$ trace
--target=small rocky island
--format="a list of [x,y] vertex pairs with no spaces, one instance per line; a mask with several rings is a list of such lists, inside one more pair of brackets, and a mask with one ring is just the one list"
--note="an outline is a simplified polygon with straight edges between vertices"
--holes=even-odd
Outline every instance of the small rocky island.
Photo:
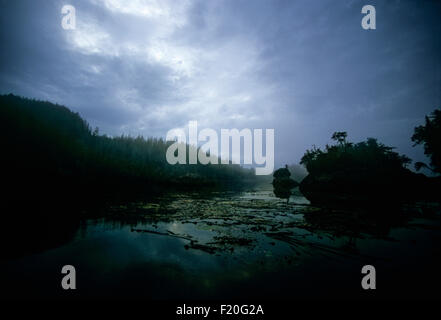
[[274,194],[278,197],[283,199],[287,199],[288,202],[291,194],[291,190],[296,187],[300,184],[294,180],[290,178],[291,174],[289,170],[287,165],[286,164],[285,168],[281,168],[277,170],[273,173],[273,177],[274,177],[272,184],[274,188]]

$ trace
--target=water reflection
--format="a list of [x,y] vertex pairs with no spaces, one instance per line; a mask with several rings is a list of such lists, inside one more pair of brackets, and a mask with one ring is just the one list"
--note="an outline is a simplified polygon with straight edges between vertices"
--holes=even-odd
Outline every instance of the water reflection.
[[[44,252],[5,262],[1,266],[1,273],[8,276],[4,288],[12,296],[63,297],[64,293],[59,288],[59,273],[63,264],[72,264],[77,268],[79,277],[78,294],[82,297],[130,297],[156,299],[182,299],[269,298],[283,298],[352,295],[359,295],[360,267],[365,264],[374,264],[390,277],[390,283],[382,285],[398,294],[411,294],[410,288],[393,287],[396,270],[410,271],[410,278],[415,277],[423,266],[435,285],[439,279],[430,272],[440,266],[436,253],[439,247],[432,245],[441,241],[439,229],[439,207],[435,216],[429,217],[420,216],[417,220],[402,210],[398,216],[379,211],[377,215],[311,207],[305,199],[295,194],[291,195],[289,204],[275,197],[270,189],[236,194],[214,194],[200,197],[178,194],[152,202],[109,208],[107,218],[83,220],[74,236],[65,244]],[[31,288],[23,294],[22,285]],[[411,261],[420,261],[417,266]]]

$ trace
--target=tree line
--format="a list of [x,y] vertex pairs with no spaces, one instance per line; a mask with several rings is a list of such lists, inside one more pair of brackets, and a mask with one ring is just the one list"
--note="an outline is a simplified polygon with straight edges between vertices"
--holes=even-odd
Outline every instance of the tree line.
[[172,142],[165,141],[161,138],[150,138],[125,136],[111,137],[99,134],[98,129],[93,130],[87,122],[76,113],[63,106],[44,101],[28,99],[9,94],[0,96],[0,114],[3,132],[0,138],[0,147],[2,151],[1,163],[4,179],[8,184],[10,193],[16,195],[38,194],[37,200],[51,196],[52,201],[65,198],[79,202],[85,199],[89,201],[104,196],[110,198],[140,192],[172,188],[201,189],[225,187],[239,187],[245,182],[254,180],[254,171],[234,164],[224,165],[203,165],[199,163],[192,165],[169,165],[166,160],[166,151]]

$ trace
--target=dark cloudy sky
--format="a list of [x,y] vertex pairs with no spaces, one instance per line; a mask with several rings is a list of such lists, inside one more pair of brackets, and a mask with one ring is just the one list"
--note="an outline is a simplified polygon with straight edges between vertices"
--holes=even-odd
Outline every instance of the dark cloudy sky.
[[[424,159],[421,148],[413,148],[410,139],[414,126],[422,123],[424,115],[441,106],[440,6],[436,1],[308,0],[230,0],[166,0],[14,1],[0,0],[0,93],[10,93],[47,100],[68,106],[109,135],[125,134],[164,137],[169,129],[186,126],[189,120],[197,120],[200,128],[275,128],[276,165],[298,162],[305,149],[313,145],[322,146],[330,142],[331,132],[346,130],[353,141],[374,137],[416,160]],[[376,30],[365,31],[361,27],[361,8],[366,4],[375,5],[377,15]],[[64,30],[61,26],[61,9],[66,3],[76,7],[76,30]]]

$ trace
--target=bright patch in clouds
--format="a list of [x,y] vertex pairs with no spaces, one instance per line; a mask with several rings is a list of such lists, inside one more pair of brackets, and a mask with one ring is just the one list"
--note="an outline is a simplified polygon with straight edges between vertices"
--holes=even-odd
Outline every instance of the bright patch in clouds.
[[170,1],[164,0],[129,0],[131,1],[123,0],[94,0],[95,3],[103,5],[107,9],[113,12],[137,16],[154,19],[165,19],[169,24],[173,19],[173,25],[182,26],[186,21],[183,13],[190,3],[186,0],[180,0],[178,1],[174,0]]
[[[163,78],[174,92],[169,93],[182,97],[179,101],[149,105],[147,114],[141,92],[127,89],[114,90],[114,100],[121,102],[121,107],[132,113],[138,113],[136,126],[140,129],[146,127],[145,122],[163,121],[168,112],[180,114],[180,120],[184,125],[189,119],[197,120],[204,125],[218,128],[228,121],[257,120],[251,103],[257,103],[252,97],[262,98],[270,93],[269,86],[253,76],[259,65],[259,43],[252,38],[240,36],[225,39],[214,46],[202,42],[196,43],[181,37],[189,26],[189,15],[192,5],[190,1],[138,1],[94,0],[98,7],[120,16],[121,28],[135,31],[122,34],[115,32],[113,25],[102,24],[94,17],[77,17],[77,30],[66,36],[72,50],[88,55],[109,56],[120,59],[121,63],[133,63],[164,68]],[[210,33],[223,28],[216,19],[216,9],[212,8],[208,13],[206,30],[200,30],[200,39],[210,39]],[[113,86],[126,88],[131,83],[115,83]],[[99,69],[92,65],[89,69],[98,74]],[[264,103],[266,99],[260,99],[259,103]],[[139,18],[134,20],[131,16]],[[136,68],[131,72],[137,72]]]
[[182,77],[189,77],[193,76],[195,71],[196,57],[195,50],[188,47],[178,47],[166,41],[157,40],[153,40],[150,45],[146,50],[149,62],[163,65],[173,70],[173,74],[171,78],[174,81],[178,80]]
[[110,34],[100,28],[98,24],[89,22],[80,21],[77,28],[66,34],[67,39],[73,48],[74,49],[79,51],[84,54],[89,54],[117,56],[118,54],[118,48],[114,46]]

